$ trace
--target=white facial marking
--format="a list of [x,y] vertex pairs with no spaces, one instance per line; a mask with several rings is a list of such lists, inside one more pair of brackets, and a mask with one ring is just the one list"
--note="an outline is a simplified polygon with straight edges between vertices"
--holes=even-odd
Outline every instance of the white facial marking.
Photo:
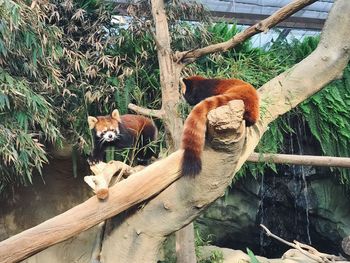
[[98,137],[101,137],[101,133],[103,132],[97,131],[96,134]]
[[103,140],[109,142],[110,142],[116,139],[117,138],[117,134],[113,131],[107,131],[107,132],[103,134]]

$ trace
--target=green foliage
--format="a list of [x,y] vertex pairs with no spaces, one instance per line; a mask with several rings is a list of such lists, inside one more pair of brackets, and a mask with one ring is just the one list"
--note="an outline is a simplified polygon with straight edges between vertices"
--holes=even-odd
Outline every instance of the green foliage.
[[253,263],[260,263],[256,257],[255,256],[253,252],[248,248],[247,249],[247,253],[250,259],[250,262]]
[[[112,21],[113,7],[97,0],[52,0],[39,4],[35,1],[0,1],[0,82],[1,88],[0,99],[1,131],[0,140],[6,142],[0,151],[0,191],[13,182],[24,183],[31,182],[31,176],[34,169],[40,170],[47,157],[44,144],[60,144],[61,138],[73,144],[76,151],[86,153],[90,152],[92,139],[86,123],[87,115],[108,115],[114,108],[118,108],[122,114],[127,112],[127,106],[130,102],[152,108],[159,108],[161,104],[158,63],[153,36],[147,21],[138,19],[137,13],[150,13],[149,4],[141,1],[129,9],[132,18],[128,28]],[[195,4],[194,9],[187,3],[174,10],[173,2],[168,4],[171,32],[179,32],[182,22],[176,22],[179,15],[187,17],[204,14],[203,5]],[[188,44],[191,38],[182,38],[181,34],[176,34],[180,37],[174,39],[175,43]]]
[[[350,94],[349,90],[350,84],[350,68],[348,65],[343,74],[343,78],[332,82],[319,92],[311,97],[296,108],[278,120],[271,124],[268,131],[263,137],[259,144],[259,149],[262,153],[267,148],[273,149],[266,151],[275,152],[283,150],[284,139],[298,127],[292,124],[288,124],[288,120],[291,115],[295,115],[308,125],[314,138],[319,142],[324,155],[346,157],[350,157],[350,133],[349,129],[350,117],[350,109],[348,106],[350,102]],[[319,37],[309,37],[301,41],[293,41],[291,44],[287,43],[281,43],[277,46],[275,45],[272,49],[276,54],[277,58],[288,67],[292,67],[294,64],[299,62],[308,55],[316,48],[319,41]],[[340,173],[342,182],[349,184],[350,174],[349,169],[334,169],[334,171]]]
[[[55,67],[50,66],[59,58],[58,50],[55,45],[55,40],[60,34],[60,30],[54,26],[48,26],[42,21],[46,19],[42,11],[36,12],[22,2],[0,1],[0,13],[2,18],[0,22],[0,136],[0,192],[8,186],[14,184],[27,184],[32,182],[31,174],[34,168],[40,171],[47,158],[42,141],[59,143],[61,136],[57,123],[57,116],[52,107],[52,101],[50,96],[56,89],[57,80],[55,75],[50,73],[55,72]],[[15,178],[14,173],[20,175]]]
[[210,245],[212,241],[211,240],[211,236],[203,237],[201,233],[195,228],[195,243],[196,257],[200,259],[198,262],[201,263],[222,263],[224,259],[223,254],[221,251],[217,250],[213,250],[211,253],[210,257],[205,259],[202,259],[201,252],[201,247]]
[[[323,152],[326,155],[344,157],[350,157],[350,131],[349,127],[350,119],[350,94],[349,90],[350,84],[350,66],[347,66],[341,80],[337,80],[333,82],[320,92],[310,98],[300,106],[304,117],[307,121],[312,133],[319,142]],[[342,180],[344,183],[349,184],[349,169],[338,169],[341,175]]]
[[[96,1],[52,1],[39,4],[35,1],[0,1],[0,114],[1,118],[0,131],[0,192],[11,184],[26,184],[32,182],[32,173],[35,169],[40,172],[43,164],[48,161],[45,146],[49,144],[59,145],[63,137],[75,142],[77,149],[86,149],[87,144],[81,134],[88,134],[86,122],[87,110],[87,100],[84,94],[94,96],[94,100],[104,99],[115,91],[106,84],[108,78],[117,70],[114,64],[115,58],[107,55],[101,55],[108,45],[110,38],[106,36],[106,27],[110,20],[110,16],[103,7],[99,7]],[[99,89],[102,95],[97,97],[94,91]],[[86,10],[82,9],[78,4],[82,5]]]
[[[191,66],[191,70],[197,74],[201,74],[210,77],[216,77],[237,78],[242,79],[250,83],[254,86],[258,88],[273,77],[284,71],[286,67],[280,64],[277,57],[272,52],[252,47],[250,42],[247,41],[242,44],[237,46],[236,48],[223,53],[216,54],[212,54],[201,59],[195,64]],[[226,41],[234,36],[240,31],[238,27],[234,25],[228,25],[225,23],[220,23],[209,27],[208,31],[211,36],[210,42],[219,42]]]
[[[101,115],[108,114],[116,107],[122,114],[127,112],[127,106],[130,102],[156,109],[161,107],[161,99],[157,53],[149,20],[137,19],[142,14],[151,14],[148,2],[142,1],[129,8],[131,19],[128,26],[117,24],[112,22],[113,7],[96,0],[53,0],[43,3],[22,0],[18,1],[0,0],[0,170],[0,193],[7,185],[31,183],[33,170],[39,170],[47,160],[47,156],[44,145],[53,144],[59,145],[63,139],[74,144],[74,151],[88,153],[91,147],[91,135],[87,128],[86,120],[88,115]],[[320,144],[325,155],[349,156],[349,133],[347,127],[349,120],[349,67],[344,74],[344,78],[335,82],[311,98],[297,109],[271,124],[258,146],[259,152],[279,152],[284,144],[284,139],[293,131],[287,119],[297,112],[305,121]],[[319,38],[307,38],[303,41],[288,43],[278,40],[267,50],[252,47],[251,41],[247,41],[233,49],[223,53],[210,55],[202,58],[184,69],[184,74],[200,74],[211,77],[230,77],[243,79],[258,87],[304,58],[316,47]],[[203,23],[189,23],[177,19],[196,16],[200,19],[209,17],[201,4],[196,4],[191,7],[189,3],[167,2],[173,50],[187,50],[228,40],[241,30],[238,26],[221,23],[211,24],[208,19]],[[265,166],[248,165],[247,168],[261,173]],[[189,109],[187,104],[179,110],[185,115]],[[341,170],[343,181],[347,182],[347,171]]]

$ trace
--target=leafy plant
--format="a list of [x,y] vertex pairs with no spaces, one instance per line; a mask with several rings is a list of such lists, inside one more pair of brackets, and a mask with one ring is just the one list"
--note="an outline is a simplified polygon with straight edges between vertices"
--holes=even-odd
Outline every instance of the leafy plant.
[[[195,229],[195,244],[196,254],[197,258],[201,258],[201,252],[200,247],[210,245],[211,241],[211,235],[204,237],[201,235],[200,231]],[[199,260],[198,262],[203,263],[222,263],[224,259],[223,254],[221,251],[217,250],[213,250],[210,255],[209,258]]]
[[[161,108],[161,96],[157,55],[150,23],[147,19],[139,19],[140,15],[151,11],[145,0],[133,5],[128,9],[130,17],[128,24],[115,23],[113,17],[117,13],[112,6],[103,2],[91,0],[65,1],[52,0],[43,3],[23,1],[0,0],[0,105],[0,192],[10,185],[32,183],[32,171],[41,169],[44,163],[48,161],[45,145],[60,145],[63,140],[73,144],[74,149],[79,152],[88,153],[91,148],[91,135],[87,128],[86,120],[88,115],[105,115],[117,107],[121,113],[127,113],[127,106],[130,102],[156,109]],[[310,128],[312,133],[319,142],[324,155],[349,156],[349,134],[346,127],[349,122],[349,68],[346,69],[343,79],[334,82],[296,109],[271,124],[257,148],[261,152],[281,152],[286,138],[294,133],[293,128],[288,121],[291,116],[298,115]],[[253,47],[249,40],[229,51],[204,57],[184,69],[184,75],[199,74],[211,77],[231,77],[243,79],[258,87],[304,58],[316,47],[319,38],[307,38],[303,41],[294,41],[290,43],[281,40],[275,41],[268,50]],[[170,30],[172,37],[172,47],[177,50],[185,50],[223,41],[228,40],[240,31],[239,26],[222,23],[212,24],[207,18],[204,23],[188,23],[183,20],[197,15],[202,18],[209,17],[200,4],[192,5],[176,1],[168,3]],[[262,172],[265,166],[248,165],[246,169]],[[348,182],[348,171],[341,170],[343,181]],[[187,104],[179,110],[185,115],[189,109]],[[157,123],[161,132],[161,123]],[[276,170],[274,165],[269,166]]]
[[255,256],[253,252],[248,248],[247,249],[247,253],[250,259],[250,262],[253,263],[260,263],[256,257]]

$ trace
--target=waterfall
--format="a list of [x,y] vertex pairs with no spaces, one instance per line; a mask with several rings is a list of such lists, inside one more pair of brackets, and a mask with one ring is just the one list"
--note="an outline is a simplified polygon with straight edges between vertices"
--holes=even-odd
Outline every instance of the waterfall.
[[[303,191],[305,204],[306,224],[306,230],[308,241],[308,242],[311,246],[312,243],[311,241],[310,230],[309,207],[309,198],[308,187],[307,185],[305,168],[304,166],[300,166],[300,170],[303,182]],[[305,135],[306,133],[305,125],[305,121],[303,118],[300,126],[300,120],[298,117],[298,124],[297,129],[298,127],[297,137],[296,135],[299,150],[299,154],[302,155],[304,154],[303,144],[301,143],[300,142],[300,138],[304,138],[306,139]]]

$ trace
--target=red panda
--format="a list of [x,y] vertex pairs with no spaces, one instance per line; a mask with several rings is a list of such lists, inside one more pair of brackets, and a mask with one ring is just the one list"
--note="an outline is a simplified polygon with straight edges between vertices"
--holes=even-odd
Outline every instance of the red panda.
[[205,142],[206,124],[208,112],[220,106],[226,105],[230,101],[235,99],[242,100],[245,106],[244,119],[248,127],[255,124],[259,117],[259,98],[256,89],[250,84],[241,80],[235,79],[209,79],[199,76],[192,76],[181,80],[181,92],[187,102],[191,105],[195,105],[185,121],[181,147],[184,151],[182,162],[182,175],[189,176],[194,176],[200,173],[202,168],[201,157]]
[[137,147],[136,158],[138,160],[138,164],[146,164],[154,154],[152,150],[147,145],[156,139],[157,133],[157,129],[152,120],[143,116],[130,114],[120,115],[116,108],[110,115],[93,117],[94,116],[88,116],[89,129],[93,130],[94,140],[94,148],[88,160],[91,164],[103,161],[106,148],[109,146],[114,146],[118,149],[123,149]]

